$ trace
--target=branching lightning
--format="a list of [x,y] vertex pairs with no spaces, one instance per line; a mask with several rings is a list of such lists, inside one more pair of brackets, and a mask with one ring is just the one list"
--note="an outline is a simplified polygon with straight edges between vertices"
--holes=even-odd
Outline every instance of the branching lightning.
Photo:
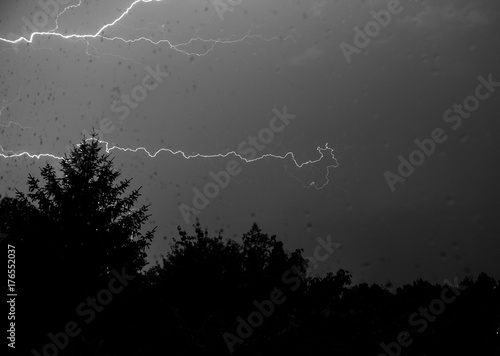
[[[163,39],[155,40],[142,36],[137,38],[129,39],[117,36],[107,36],[105,31],[116,25],[126,27],[118,24],[137,4],[142,3],[159,2],[163,0],[135,0],[120,16],[110,23],[106,24],[93,34],[72,34],[66,35],[56,32],[59,28],[59,18],[70,9],[78,8],[82,5],[80,0],[78,4],[67,7],[56,16],[55,21],[56,26],[53,30],[32,33],[28,38],[22,37],[15,39],[0,38],[0,42],[10,43],[14,45],[25,42],[31,46],[36,36],[53,36],[72,41],[84,41],[87,46],[87,55],[92,56],[89,52],[89,48],[93,49],[96,54],[100,52],[88,41],[95,39],[102,41],[120,41],[128,44],[145,41],[155,45],[166,44],[173,50],[187,56],[204,56],[208,54],[219,44],[232,44],[255,38],[269,42],[274,40],[285,41],[292,36],[267,38],[256,34],[250,34],[251,30],[244,36],[235,39],[234,35],[228,38],[206,39],[199,37],[193,37],[188,42],[175,44],[165,38],[167,34],[163,25],[156,28],[163,32]],[[197,153],[189,155],[180,150],[176,151],[166,148],[162,148],[152,154],[145,147],[131,148],[125,148],[112,145],[105,141],[98,141],[104,145],[107,153],[114,150],[137,153],[141,151],[145,153],[151,158],[155,158],[158,154],[165,152],[174,155],[181,155],[184,159],[203,158],[225,158],[232,155],[247,163],[253,162],[267,158],[286,160],[291,158],[297,169],[308,166],[312,167],[326,157],[324,152],[328,152],[326,159],[332,164],[326,165],[326,183],[319,186],[313,181],[308,187],[314,187],[319,190],[328,185],[330,168],[335,168],[339,165],[334,155],[334,150],[326,143],[324,148],[317,147],[320,157],[315,160],[311,160],[301,163],[297,162],[293,153],[289,152],[284,155],[265,154],[259,157],[251,159],[243,157],[234,150],[226,153],[208,154]],[[28,157],[32,159],[40,159],[45,158],[57,160],[64,159],[62,157],[48,153],[32,154],[28,152],[17,152],[5,150],[0,145],[0,157],[11,158]],[[182,48],[198,41],[209,46],[201,53],[190,53]],[[0,113],[13,103],[4,100],[0,109]],[[21,125],[12,121],[5,125],[0,124],[0,126],[7,127],[11,125]],[[147,28],[140,29],[132,28],[136,30],[152,30]],[[15,45],[13,49],[17,51]]]
[[[258,38],[265,41],[280,40],[286,40],[292,36],[290,35],[283,38],[278,37],[266,38],[260,35],[250,35],[250,31],[244,36],[238,39],[232,39],[233,36],[227,39],[217,38],[219,39],[206,39],[199,37],[191,38],[188,42],[184,43],[174,44],[165,38],[155,41],[146,37],[141,37],[133,39],[127,39],[117,36],[109,37],[104,35],[104,31],[118,23],[123,17],[130,13],[134,6],[139,3],[161,2],[163,0],[136,0],[128,7],[124,13],[115,20],[105,25],[94,34],[76,34],[64,35],[55,31],[59,28],[59,17],[69,9],[78,7],[82,4],[80,0],[79,4],[69,6],[56,16],[56,27],[50,31],[34,32],[27,38],[23,37],[13,40],[2,38],[0,40],[7,43],[16,44],[24,41],[29,44],[33,43],[35,36],[56,36],[63,39],[74,40],[82,40],[86,42],[88,47],[92,47],[87,39],[95,39],[112,41],[117,40],[127,43],[133,43],[141,41],[146,41],[154,45],[167,44],[171,49],[188,56],[204,56],[211,52],[217,44],[231,44],[243,41],[250,38]],[[204,53],[191,53],[178,48],[186,46],[195,41],[199,41],[211,45]],[[161,26],[161,29],[165,36],[166,34]]]

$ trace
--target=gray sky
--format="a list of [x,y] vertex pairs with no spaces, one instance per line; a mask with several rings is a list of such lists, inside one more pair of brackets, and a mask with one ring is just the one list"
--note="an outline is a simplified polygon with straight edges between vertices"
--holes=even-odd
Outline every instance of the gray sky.
[[[0,4],[0,144],[6,157],[0,157],[0,193],[11,194],[14,187],[25,189],[28,172],[37,175],[45,162],[57,164],[58,160],[50,157],[32,158],[19,153],[62,155],[67,144],[78,142],[84,130],[102,126],[104,141],[122,148],[146,148],[135,152],[111,149],[123,177],[133,177],[132,187],[143,186],[141,203],[151,203],[151,226],[160,226],[150,253],[151,261],[166,251],[178,225],[188,228],[179,206],[193,206],[194,190],[216,184],[210,173],[231,178],[196,216],[213,232],[223,228],[227,236],[239,239],[256,220],[265,232],[277,235],[290,250],[302,247],[309,256],[322,236],[342,245],[327,261],[320,263],[320,271],[348,269],[356,282],[409,282],[419,277],[435,282],[485,271],[499,279],[499,191],[498,184],[500,87],[493,85],[490,92],[480,79],[500,82],[500,4],[487,0],[464,1],[310,0],[298,1],[279,0],[205,1],[165,0],[157,2],[95,1],[60,0],[45,8],[31,0]],[[395,181],[392,192],[384,173],[398,175],[399,155],[407,160],[417,146],[414,141],[430,139],[435,129],[446,137],[404,181]],[[474,110],[444,114],[465,102]],[[252,147],[249,137],[256,137],[255,158],[242,150]],[[9,42],[34,31],[42,33],[15,44]],[[273,120],[286,107],[290,122]],[[356,28],[372,34],[365,43]],[[228,163],[234,161],[233,175],[226,173]],[[374,11],[382,23],[376,29]],[[185,153],[158,152],[162,148]],[[216,157],[233,151],[239,155]],[[104,26],[103,37],[95,37]]]

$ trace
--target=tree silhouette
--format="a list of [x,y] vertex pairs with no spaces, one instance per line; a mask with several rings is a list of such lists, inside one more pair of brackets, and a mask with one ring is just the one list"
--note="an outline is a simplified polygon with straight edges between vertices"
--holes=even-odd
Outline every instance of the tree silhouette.
[[[449,351],[459,354],[461,350],[477,351],[481,354],[493,355],[500,342],[498,335],[500,284],[486,275],[480,275],[476,283],[468,278],[459,283],[469,288],[454,302],[446,306],[446,311],[428,324],[425,332],[421,332],[408,321],[411,315],[440,297],[448,285],[439,285],[419,280],[391,292],[385,287],[363,283],[351,287],[351,275],[342,269],[322,277],[307,277],[306,262],[300,249],[288,254],[278,239],[262,232],[256,224],[242,237],[241,242],[224,238],[221,231],[217,236],[211,236],[198,222],[194,225],[195,233],[191,235],[179,228],[180,238],[174,239],[171,249],[158,264],[146,273],[140,295],[126,307],[126,318],[116,324],[114,343],[110,349],[120,354],[129,352],[145,356],[165,347],[172,354],[205,355],[216,354],[231,355],[223,334],[230,333],[236,336],[240,318],[247,322],[249,315],[257,310],[254,303],[269,300],[270,292],[277,288],[284,292],[286,301],[278,306],[258,325],[254,327],[251,336],[234,345],[233,355],[314,354],[319,352],[340,355],[387,354],[381,347],[382,342],[391,346],[395,355],[398,333],[410,331],[413,343],[401,349],[401,355],[442,355]],[[283,283],[283,274],[288,272],[287,276],[300,282],[296,291]],[[140,328],[124,328],[125,321]]]
[[[343,269],[318,277],[309,276],[302,248],[289,253],[278,238],[262,232],[256,223],[239,239],[225,239],[222,231],[213,236],[196,221],[193,235],[178,227],[178,235],[159,263],[143,273],[145,253],[155,230],[142,234],[141,228],[148,218],[146,206],[138,207],[139,189],[125,195],[131,180],[115,182],[119,176],[109,155],[102,153],[95,134],[75,147],[61,162],[61,175],[48,163],[41,171],[43,185],[31,175],[28,179],[28,193],[16,192],[16,196],[0,199],[0,246],[5,252],[7,243],[16,246],[17,336],[17,352],[33,356],[32,347],[39,350],[50,341],[46,333],[62,331],[68,321],[77,320],[76,306],[106,288],[113,272],[124,270],[135,279],[113,302],[105,307],[88,327],[83,323],[81,336],[71,340],[63,355],[149,355],[161,352],[176,355],[250,355],[306,355],[323,353],[339,355],[408,355],[412,356],[454,354],[500,355],[500,283],[482,272],[475,281],[469,276],[453,286],[435,284],[419,279],[392,292],[385,286],[362,284],[351,286],[351,275]],[[400,343],[401,332],[409,332],[412,342],[402,347]],[[282,295],[281,302],[270,307],[271,294],[277,291]],[[239,331],[244,323],[252,330],[245,337]],[[261,321],[255,322],[258,313],[262,314]]]
[[94,131],[89,139],[84,139],[60,161],[61,175],[57,174],[56,169],[47,163],[41,170],[43,184],[33,176],[28,176],[28,194],[16,190],[16,198],[5,198],[0,201],[0,231],[8,236],[0,243],[15,245],[18,254],[17,277],[19,284],[21,322],[17,323],[24,329],[19,334],[19,345],[28,345],[32,341],[40,347],[49,341],[45,332],[64,329],[64,323],[75,318],[75,308],[88,296],[94,295],[105,286],[112,276],[112,271],[126,270],[127,275],[137,275],[145,265],[146,249],[153,237],[154,229],[143,234],[140,227],[148,220],[148,206],[136,207],[140,188],[123,197],[130,185],[131,179],[115,182],[121,174],[113,168],[113,161],[108,154],[101,154],[101,148]]
[[[190,234],[178,227],[179,238],[174,238],[170,251],[166,253],[161,262],[147,271],[143,283],[142,297],[126,307],[128,324],[141,325],[140,330],[136,328],[129,329],[117,323],[115,344],[109,349],[147,355],[168,345],[168,350],[176,354],[230,354],[223,337],[225,333],[237,334],[238,318],[247,319],[249,314],[256,310],[255,302],[269,300],[271,292],[280,288],[287,302],[273,308],[272,312],[254,332],[252,336],[236,347],[238,355],[259,355],[264,349],[268,353],[283,351],[283,346],[293,350],[295,341],[303,340],[303,335],[294,341],[297,333],[304,332],[300,324],[307,321],[311,302],[316,302],[315,306],[326,308],[333,299],[325,295],[321,306],[316,300],[324,292],[332,292],[337,298],[350,282],[350,276],[341,270],[335,275],[330,274],[323,282],[306,276],[307,261],[302,255],[303,250],[285,251],[283,243],[274,236],[263,233],[255,223],[242,237],[241,242],[223,238],[222,231],[212,237],[197,221],[194,226],[194,234]],[[139,345],[135,344],[134,339],[146,340]],[[309,298],[308,291],[315,291],[316,295]]]

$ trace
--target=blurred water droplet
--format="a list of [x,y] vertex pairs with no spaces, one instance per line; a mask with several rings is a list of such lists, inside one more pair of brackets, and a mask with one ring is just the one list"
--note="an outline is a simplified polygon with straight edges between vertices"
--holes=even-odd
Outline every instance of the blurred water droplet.
[[468,135],[464,134],[463,133],[460,137],[460,143],[462,143],[462,144],[466,143],[469,139]]
[[308,223],[307,226],[307,231],[310,231],[308,232],[312,231],[312,223]]
[[440,258],[443,260],[445,260],[447,257],[447,255],[443,250],[440,254]]
[[455,199],[454,201],[453,197],[449,196],[446,198],[446,202],[448,206],[453,206],[455,203]]
[[469,50],[471,51],[475,51],[477,48],[477,46],[473,44],[469,46]]

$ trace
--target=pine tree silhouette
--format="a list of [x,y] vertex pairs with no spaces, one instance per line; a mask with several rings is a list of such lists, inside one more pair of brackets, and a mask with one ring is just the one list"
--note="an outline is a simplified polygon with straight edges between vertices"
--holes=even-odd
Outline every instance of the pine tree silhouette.
[[70,151],[60,162],[61,175],[57,173],[55,168],[47,163],[41,170],[43,184],[33,176],[28,177],[28,193],[16,190],[16,198],[4,198],[0,203],[0,230],[3,234],[2,247],[10,244],[15,246],[18,254],[16,276],[19,283],[19,305],[23,306],[19,311],[19,346],[42,347],[50,341],[47,337],[47,332],[64,330],[65,323],[76,318],[75,308],[88,297],[93,296],[106,285],[113,275],[113,271],[120,273],[125,270],[128,275],[138,275],[145,265],[146,250],[149,246],[156,228],[143,234],[141,228],[148,218],[148,206],[136,207],[140,188],[124,196],[130,185],[131,179],[117,181],[121,173],[113,168],[113,161],[108,154],[102,154],[96,133],[92,132],[91,137],[83,140]]

